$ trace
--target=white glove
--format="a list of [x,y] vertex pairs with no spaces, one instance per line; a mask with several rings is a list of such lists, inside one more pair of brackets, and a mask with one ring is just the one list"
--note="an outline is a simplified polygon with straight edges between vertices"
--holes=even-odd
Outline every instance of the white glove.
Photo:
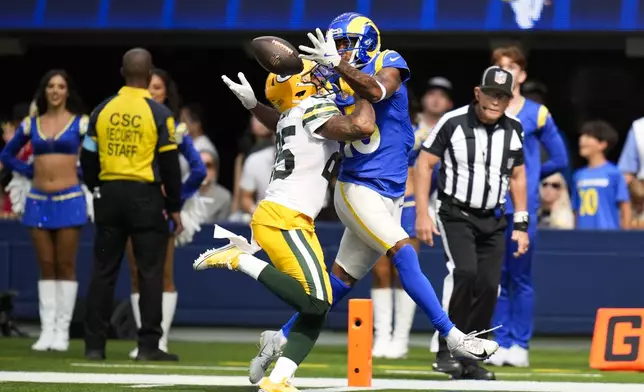
[[224,82],[237,97],[241,102],[246,109],[250,110],[256,107],[258,103],[252,88],[242,72],[239,72],[238,75],[241,84],[234,82],[224,75],[222,75],[222,79]]
[[308,55],[304,54],[299,55],[300,58],[312,61],[325,66],[333,68],[338,66],[340,64],[341,58],[336,47],[336,44],[331,31],[327,32],[326,40],[320,29],[318,27],[316,30],[317,37],[310,33],[307,34],[307,35],[314,47],[312,48],[306,46],[300,45],[299,49],[304,52],[308,53]]
[[94,202],[93,204],[94,198],[92,192],[89,191],[88,187],[84,184],[82,184],[81,187],[85,197],[87,206],[87,215],[91,222],[94,222]]
[[13,173],[12,179],[6,188],[10,198],[12,206],[12,210],[15,214],[20,215],[24,212],[26,201],[27,195],[31,187],[31,182],[28,178],[21,175],[16,172]]

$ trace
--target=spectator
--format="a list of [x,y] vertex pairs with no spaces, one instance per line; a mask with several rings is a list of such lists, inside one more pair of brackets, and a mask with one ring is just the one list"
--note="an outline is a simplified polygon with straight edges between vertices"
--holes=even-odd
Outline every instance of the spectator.
[[276,149],[273,143],[271,146],[250,154],[244,163],[240,183],[240,209],[242,213],[252,215],[255,210],[256,206],[264,197],[270,181],[273,164],[275,160]]
[[538,227],[542,228],[559,229],[574,229],[574,215],[572,211],[572,207],[567,185],[562,175],[557,173],[544,179],[540,186],[541,205],[538,215]]
[[203,112],[202,107],[198,104],[190,104],[183,107],[180,114],[180,121],[186,124],[189,134],[192,138],[195,149],[199,151],[209,150],[218,160],[219,158],[217,149],[205,133],[203,127]]
[[200,191],[201,196],[213,199],[213,203],[207,203],[208,215],[204,223],[209,224],[226,220],[230,214],[231,210],[231,193],[224,187],[217,183],[218,170],[219,170],[218,162],[215,156],[210,150],[201,151],[201,157],[202,161],[206,167],[207,175],[201,186]]
[[642,163],[644,159],[644,118],[641,118],[633,122],[632,126],[629,132],[619,160],[619,169],[625,177],[627,184],[629,184],[635,179],[644,179],[644,167]]
[[546,86],[541,82],[534,80],[527,80],[521,87],[521,92],[524,97],[532,100],[542,105],[546,104],[545,100],[548,91]]
[[618,135],[611,125],[603,121],[593,121],[585,123],[582,127],[579,142],[579,154],[588,161],[588,165],[574,173],[574,189],[573,204],[576,216],[576,228],[581,229],[615,230],[621,228],[628,229],[631,222],[631,209],[626,181],[616,166],[606,159],[606,153],[617,143]]
[[644,229],[644,180],[635,180],[630,183],[630,194],[633,212],[632,223],[632,228],[639,229]]
[[239,151],[235,159],[234,168],[234,177],[233,200],[231,209],[233,213],[240,209],[240,187],[239,187],[243,166],[246,159],[249,155],[264,148],[269,147],[273,144],[272,134],[274,133],[264,126],[255,116],[251,116],[248,128],[240,140],[238,150]]

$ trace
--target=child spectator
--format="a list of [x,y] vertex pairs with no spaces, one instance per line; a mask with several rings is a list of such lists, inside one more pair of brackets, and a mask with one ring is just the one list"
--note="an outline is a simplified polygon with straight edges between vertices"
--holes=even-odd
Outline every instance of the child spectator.
[[581,129],[579,143],[579,155],[587,160],[588,165],[575,173],[573,179],[574,188],[573,203],[576,216],[576,228],[581,229],[612,230],[629,228],[631,221],[631,208],[627,185],[617,166],[606,159],[606,153],[617,143],[618,134],[609,124],[603,121],[592,121],[584,124]]

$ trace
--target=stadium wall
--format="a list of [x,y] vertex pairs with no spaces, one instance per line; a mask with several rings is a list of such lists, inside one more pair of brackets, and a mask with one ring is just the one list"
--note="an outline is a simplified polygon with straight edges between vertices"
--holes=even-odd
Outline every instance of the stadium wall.
[[[644,232],[541,231],[536,245],[536,258],[533,265],[533,275],[537,295],[535,331],[539,334],[591,334],[597,308],[603,307],[644,307],[644,294],[642,282],[644,278]],[[259,327],[276,327],[291,315],[292,311],[260,285],[242,274],[224,270],[192,271],[192,262],[204,249],[223,244],[212,239],[212,227],[204,227],[191,245],[177,249],[175,257],[175,276],[179,299],[175,322],[180,325]],[[15,300],[14,313],[19,320],[38,320],[37,282],[38,270],[34,251],[26,228],[14,221],[0,221],[0,290],[14,290],[20,293]],[[420,256],[423,270],[440,294],[446,270],[440,240],[435,248],[423,247]],[[92,260],[93,226],[88,225],[83,231],[77,262],[80,298],[86,295]],[[342,228],[339,224],[321,223],[317,228],[328,266],[333,262],[342,234]],[[346,299],[329,316],[329,327],[333,329],[346,329],[347,305]],[[121,301],[129,297],[128,269],[123,264],[114,296]],[[369,298],[370,278],[357,285],[351,297]],[[414,331],[432,330],[429,322],[420,312],[415,319]],[[236,224],[225,224],[226,228],[249,238],[250,228]]]

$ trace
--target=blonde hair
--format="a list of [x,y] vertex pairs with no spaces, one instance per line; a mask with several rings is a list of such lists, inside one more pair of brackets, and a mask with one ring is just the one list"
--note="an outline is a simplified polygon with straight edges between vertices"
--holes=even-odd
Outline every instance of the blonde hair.
[[[559,198],[555,200],[550,211],[550,216],[551,222],[550,227],[554,229],[573,229],[575,224],[571,201],[566,181],[562,175],[558,173],[556,173],[541,181],[544,182],[558,182],[562,185],[560,189]],[[540,184],[540,195],[542,195],[544,185]]]
[[633,203],[644,203],[644,180],[640,179],[636,179],[631,182],[629,186],[630,195]]

